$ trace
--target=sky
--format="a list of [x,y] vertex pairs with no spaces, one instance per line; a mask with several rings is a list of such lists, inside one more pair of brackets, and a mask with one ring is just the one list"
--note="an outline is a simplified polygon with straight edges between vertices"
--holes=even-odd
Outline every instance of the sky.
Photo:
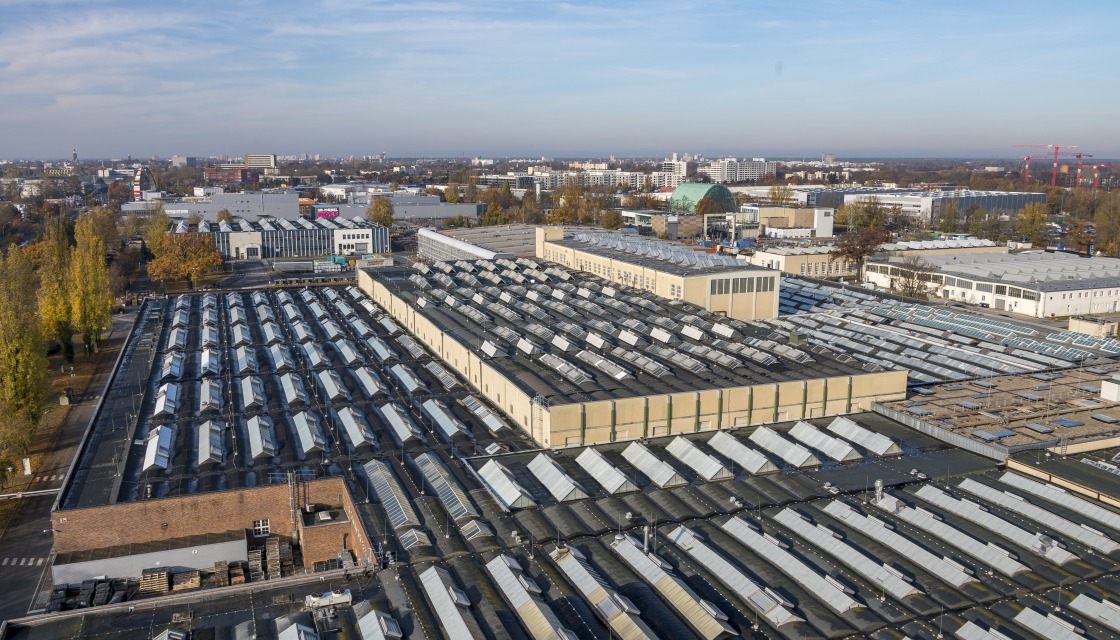
[[827,151],[841,157],[1017,157],[1027,153],[1013,144],[1070,144],[1097,157],[1120,157],[1119,2],[1086,0],[1075,3],[991,0],[572,1],[371,2],[362,0],[256,1],[0,0],[0,158],[64,158],[74,149],[84,158],[233,155],[248,153],[470,157],[548,157],[663,156],[673,152],[736,157],[815,158]]

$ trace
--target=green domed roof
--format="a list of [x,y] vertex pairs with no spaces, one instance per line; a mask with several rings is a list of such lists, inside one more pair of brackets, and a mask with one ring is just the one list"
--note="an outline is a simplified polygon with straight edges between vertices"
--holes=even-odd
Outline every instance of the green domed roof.
[[695,213],[696,204],[703,198],[707,197],[719,204],[722,211],[734,211],[737,207],[733,194],[727,188],[720,184],[696,183],[682,183],[674,191],[669,202],[669,211],[681,213]]

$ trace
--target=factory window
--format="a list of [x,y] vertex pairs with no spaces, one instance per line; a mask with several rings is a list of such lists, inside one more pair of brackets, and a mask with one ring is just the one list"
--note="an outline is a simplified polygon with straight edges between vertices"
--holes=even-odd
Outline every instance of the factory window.
[[1007,285],[995,285],[995,293],[998,295],[1007,295]]
[[254,520],[252,524],[253,532],[254,536],[259,537],[268,536],[270,533],[270,523],[268,519],[264,519],[260,520]]
[[725,295],[730,293],[730,279],[711,280],[711,295]]

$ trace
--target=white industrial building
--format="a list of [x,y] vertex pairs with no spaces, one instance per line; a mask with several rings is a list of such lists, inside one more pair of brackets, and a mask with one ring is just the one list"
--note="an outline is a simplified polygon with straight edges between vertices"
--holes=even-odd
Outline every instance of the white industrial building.
[[[225,259],[255,259],[344,255],[384,254],[390,251],[388,229],[359,217],[348,218],[308,220],[300,217],[294,220],[280,219],[263,219],[253,222],[236,218],[231,222],[210,223],[205,221],[199,224],[197,232],[210,234]],[[174,227],[173,232],[186,233],[191,230],[183,221]]]
[[[921,278],[930,282],[931,293],[947,300],[981,305],[1035,317],[1048,317],[1117,312],[1120,308],[1120,259],[1100,257],[1083,257],[1068,253],[1032,251],[1017,254],[993,253],[922,255],[932,272]],[[895,288],[900,278],[907,277],[900,264],[905,258],[896,256],[869,261],[865,269],[865,279],[885,289]]]

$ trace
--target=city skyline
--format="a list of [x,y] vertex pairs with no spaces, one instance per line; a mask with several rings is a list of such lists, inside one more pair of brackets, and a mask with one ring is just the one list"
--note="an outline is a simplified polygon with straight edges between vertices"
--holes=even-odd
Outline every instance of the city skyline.
[[1119,90],[1100,80],[1120,49],[1108,31],[1119,10],[1101,2],[1054,10],[1052,4],[1003,2],[976,7],[962,2],[902,5],[880,2],[820,3],[798,13],[777,2],[746,8],[733,3],[512,4],[493,2],[347,5],[339,2],[210,4],[133,10],[119,1],[27,3],[0,0],[0,121],[6,124],[1,158],[65,158],[76,147],[80,157],[207,155],[263,151],[287,154],[424,156],[569,157],[657,157],[676,150],[713,156],[750,154],[776,157],[944,157],[1009,158],[1026,153],[1011,146],[1027,143],[1073,144],[1099,158],[1120,155],[1111,108]]

